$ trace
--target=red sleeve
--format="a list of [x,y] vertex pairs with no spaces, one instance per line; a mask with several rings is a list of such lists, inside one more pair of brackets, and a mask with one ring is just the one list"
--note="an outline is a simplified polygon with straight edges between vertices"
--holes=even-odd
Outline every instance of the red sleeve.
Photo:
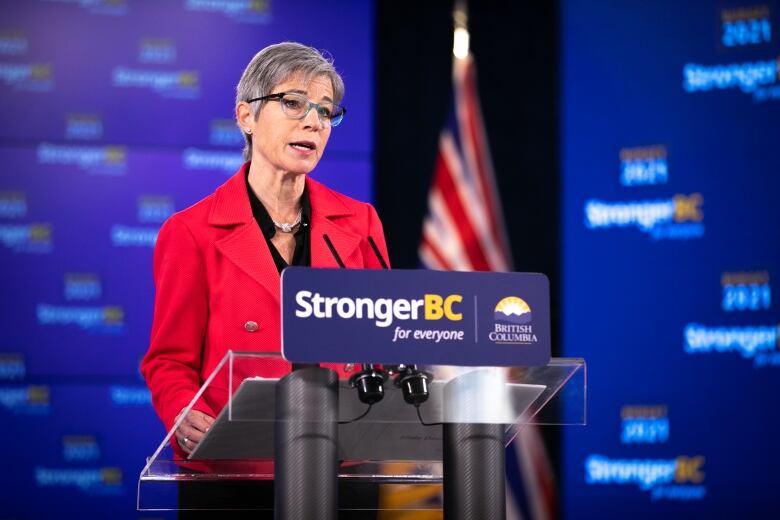
[[[201,358],[208,320],[208,292],[205,269],[202,254],[190,229],[175,216],[162,225],[155,248],[153,268],[156,292],[152,329],[149,349],[141,363],[141,371],[151,391],[153,404],[166,429],[170,430],[181,410],[188,405],[200,387]],[[196,408],[213,417],[215,413],[203,405]]]

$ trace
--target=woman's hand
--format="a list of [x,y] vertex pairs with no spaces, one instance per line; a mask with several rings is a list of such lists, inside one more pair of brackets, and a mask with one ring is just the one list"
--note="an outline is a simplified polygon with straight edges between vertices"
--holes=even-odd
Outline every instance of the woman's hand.
[[202,412],[192,409],[185,417],[175,433],[176,440],[179,445],[187,454],[191,453],[203,437],[215,420],[214,418]]

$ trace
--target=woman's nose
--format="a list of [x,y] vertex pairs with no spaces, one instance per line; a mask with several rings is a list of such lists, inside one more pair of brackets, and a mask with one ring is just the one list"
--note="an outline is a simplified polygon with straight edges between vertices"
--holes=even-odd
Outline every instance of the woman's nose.
[[305,127],[312,127],[316,129],[322,128],[324,124],[320,118],[316,107],[310,105],[308,110],[306,114],[303,119]]

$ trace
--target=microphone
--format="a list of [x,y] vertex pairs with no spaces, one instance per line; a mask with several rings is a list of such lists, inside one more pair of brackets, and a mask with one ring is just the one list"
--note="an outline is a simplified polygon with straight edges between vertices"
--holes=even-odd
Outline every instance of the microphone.
[[[417,408],[429,398],[429,383],[433,378],[432,374],[419,369],[416,364],[401,364],[391,367],[388,374],[394,377],[395,386],[400,387],[405,401]],[[350,386],[358,388],[359,401],[372,405],[381,400],[384,395],[384,383],[388,377],[387,372],[370,364],[361,364],[361,370],[353,375],[349,380]],[[378,248],[372,236],[368,235],[367,239],[375,256],[384,270],[389,269]],[[327,234],[323,234],[323,237],[332,255],[336,260],[340,268],[346,268]]]
[[[341,268],[345,267],[343,263],[331,241],[327,234],[324,234],[323,237],[331,253],[334,257]],[[321,366],[317,363],[292,363],[291,371],[294,371],[313,367],[317,367]]]
[[[333,256],[340,268],[346,268],[346,267],[332,242],[327,234],[323,234],[323,238],[332,256]],[[375,256],[383,269],[389,269],[388,265],[382,256],[377,246],[375,241],[370,234],[367,239]]]
[[[402,364],[389,367],[389,375],[394,378],[394,383],[396,387],[400,387],[405,401],[417,408],[429,398],[429,383],[433,378],[432,374],[419,369],[416,364]],[[390,269],[382,256],[372,236],[369,235],[367,239],[375,255],[383,269]]]
[[[360,401],[371,406],[384,398],[384,383],[387,378],[387,374],[380,368],[376,368],[371,364],[361,364],[361,370],[350,377],[349,381],[349,385],[358,390],[358,397]],[[336,262],[342,269],[346,268],[334,245],[327,234],[323,234],[323,238]],[[379,255],[380,263],[386,266],[383,261]],[[375,250],[375,254],[378,254],[374,245]],[[370,236],[369,241],[373,242]]]
[[419,369],[416,364],[407,365],[401,364],[399,365],[394,365],[389,368],[390,376],[393,377],[395,386],[401,388],[404,400],[417,408],[429,398],[429,382],[433,380],[433,375],[425,371]]
[[384,396],[384,383],[387,379],[388,375],[380,368],[375,367],[373,364],[362,363],[360,371],[350,377],[349,382],[350,386],[358,389],[358,397],[360,401],[366,404],[372,405],[382,400]]
[[383,258],[372,236],[370,234],[367,239],[375,255],[383,269],[388,269],[388,265]]
[[335,248],[332,242],[327,234],[323,234],[323,238],[330,251],[332,255],[335,259],[340,268],[345,268],[345,265],[342,260]]

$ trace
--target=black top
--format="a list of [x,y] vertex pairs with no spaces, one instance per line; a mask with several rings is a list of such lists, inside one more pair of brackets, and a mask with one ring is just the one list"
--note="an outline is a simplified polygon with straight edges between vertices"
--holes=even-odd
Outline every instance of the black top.
[[248,169],[247,167],[246,184],[253,215],[264,236],[270,252],[279,273],[288,265],[303,266],[311,266],[310,234],[311,206],[307,187],[304,188],[301,200],[302,209],[301,224],[294,233],[295,247],[291,264],[287,264],[271,241],[277,230],[267,210],[251,188],[248,181]]

